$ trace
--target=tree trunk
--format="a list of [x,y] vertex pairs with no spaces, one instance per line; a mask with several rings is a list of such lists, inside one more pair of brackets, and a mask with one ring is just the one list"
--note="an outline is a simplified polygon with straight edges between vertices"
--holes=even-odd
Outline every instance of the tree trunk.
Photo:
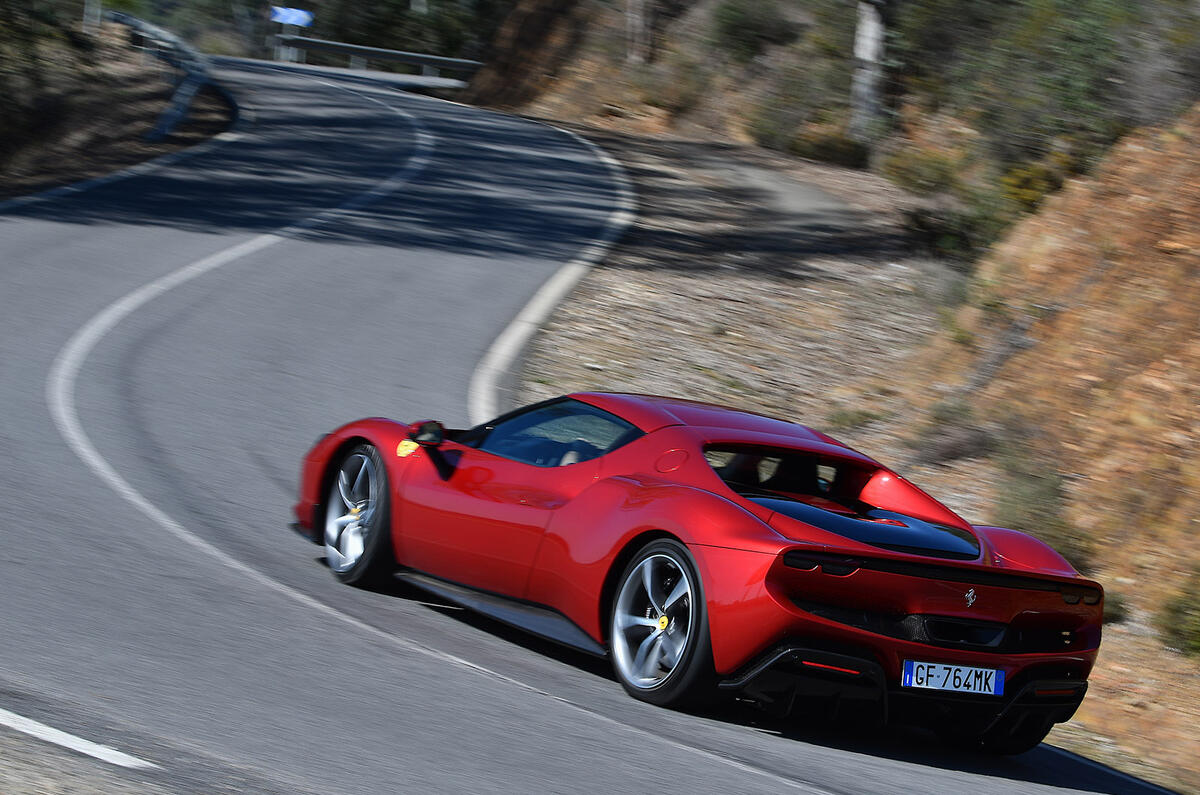
[[514,107],[527,102],[537,95],[565,59],[576,54],[583,25],[579,0],[521,0],[501,25],[494,42],[493,54],[472,80],[464,98],[468,102],[477,102],[505,107]]
[[884,45],[884,26],[882,14],[882,3],[878,0],[860,0],[854,46],[855,66],[851,90],[851,116],[849,128],[849,137],[865,143],[871,136],[875,121],[879,118],[881,105],[879,96],[882,79],[882,61]]
[[644,64],[650,60],[652,47],[654,0],[626,0],[626,17],[627,37],[626,60],[632,64]]

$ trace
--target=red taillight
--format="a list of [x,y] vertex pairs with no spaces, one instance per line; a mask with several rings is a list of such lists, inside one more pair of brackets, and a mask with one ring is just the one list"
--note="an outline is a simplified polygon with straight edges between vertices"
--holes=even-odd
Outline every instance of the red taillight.
[[1056,696],[1069,696],[1077,693],[1077,688],[1063,688],[1059,689],[1035,689],[1035,696],[1039,697]]

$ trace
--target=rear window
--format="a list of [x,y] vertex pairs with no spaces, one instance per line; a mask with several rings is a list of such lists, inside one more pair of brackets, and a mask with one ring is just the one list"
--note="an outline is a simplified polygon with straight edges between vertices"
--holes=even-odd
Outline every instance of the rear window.
[[854,462],[802,451],[733,446],[712,446],[705,449],[705,459],[720,478],[736,492],[744,494],[761,493],[771,494],[778,493],[792,496],[818,498],[835,502],[844,502],[847,509],[851,508],[863,486],[873,471]]
[[979,545],[974,536],[965,530],[920,519],[864,503],[860,498],[863,488],[876,470],[857,462],[803,451],[745,447],[714,446],[705,450],[706,460],[716,473],[732,490],[756,504],[783,515],[842,536],[885,549],[953,559],[973,559],[979,555]]

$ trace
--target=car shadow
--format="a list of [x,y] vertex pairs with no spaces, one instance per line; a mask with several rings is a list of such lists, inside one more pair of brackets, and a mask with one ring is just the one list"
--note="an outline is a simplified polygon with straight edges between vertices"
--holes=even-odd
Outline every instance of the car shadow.
[[[813,720],[807,722],[802,712],[783,719],[774,717],[748,702],[732,699],[703,708],[685,710],[688,714],[803,743],[933,768],[965,772],[990,778],[1113,795],[1171,795],[1176,792],[1135,777],[1095,761],[1045,743],[1018,756],[994,756],[947,748],[931,732],[906,726],[878,728],[852,724],[829,725]],[[612,683],[613,688],[619,688],[608,660],[577,651],[459,607],[453,603],[397,580],[373,590],[393,597],[421,603],[426,608],[522,648]]]

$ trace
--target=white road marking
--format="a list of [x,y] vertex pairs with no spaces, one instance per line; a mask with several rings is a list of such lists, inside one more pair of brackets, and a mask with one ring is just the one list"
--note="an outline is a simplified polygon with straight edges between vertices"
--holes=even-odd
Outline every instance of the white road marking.
[[636,219],[637,204],[631,181],[619,162],[593,142],[569,130],[547,125],[583,143],[607,166],[618,189],[617,206],[607,218],[601,235],[547,280],[491,345],[473,372],[468,388],[468,411],[471,424],[480,424],[500,414],[499,384],[530,340],[555,309],[595,264],[601,261],[620,237]]
[[158,765],[124,753],[110,747],[92,742],[6,710],[0,708],[0,724],[33,737],[86,755],[116,766],[135,769],[159,769]]
[[[49,372],[46,385],[46,401],[57,429],[74,453],[117,494],[173,536],[264,587],[335,620],[380,639],[400,649],[452,664],[550,699],[573,710],[638,736],[769,780],[778,785],[815,795],[833,795],[830,791],[746,763],[731,757],[680,742],[620,721],[473,662],[383,630],[328,605],[269,576],[218,549],[165,513],[137,490],[99,453],[82,427],[75,403],[75,388],[80,370],[94,348],[116,325],[156,297],[216,269],[287,239],[287,233],[309,229],[393,192],[420,173],[431,158],[434,139],[411,114],[349,88],[321,81],[325,84],[355,93],[405,116],[419,130],[416,152],[401,170],[379,185],[337,207],[293,224],[274,233],[262,234],[213,254],[148,283],[109,305],[80,328],[60,351]],[[620,187],[621,207],[610,215],[603,235],[552,277],[561,296],[542,287],[545,314],[607,250],[633,219],[633,201],[627,178],[618,163],[592,143],[568,131],[559,130],[584,142],[612,169]]]

